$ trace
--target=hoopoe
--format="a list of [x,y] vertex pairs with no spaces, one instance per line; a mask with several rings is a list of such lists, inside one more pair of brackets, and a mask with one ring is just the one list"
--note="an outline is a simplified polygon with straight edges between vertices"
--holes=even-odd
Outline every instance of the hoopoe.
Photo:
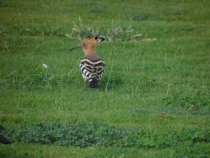
[[100,43],[105,40],[105,38],[99,37],[88,37],[83,41],[82,45],[77,46],[70,49],[70,51],[74,50],[74,49],[82,47],[85,54],[85,55],[81,61],[79,66],[84,80],[84,87],[86,86],[86,82],[88,79],[89,83],[89,87],[93,88],[97,88],[98,86],[98,81],[103,77],[104,71],[104,65],[105,65],[103,60],[97,53],[95,47]]

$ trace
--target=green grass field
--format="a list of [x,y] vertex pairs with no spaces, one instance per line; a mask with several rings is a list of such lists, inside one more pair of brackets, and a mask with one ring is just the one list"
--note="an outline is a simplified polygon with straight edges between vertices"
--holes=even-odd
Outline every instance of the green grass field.
[[[0,0],[0,124],[8,129],[4,134],[14,142],[10,145],[0,144],[0,157],[64,157],[108,157],[112,158],[125,157],[208,157],[210,153],[210,43],[210,0],[187,0],[183,1],[173,0],[131,0],[127,1],[113,0],[102,1],[92,0],[73,1],[63,0],[56,1],[44,0],[29,1],[25,0]],[[70,48],[79,45],[87,35],[106,37],[106,41],[97,47],[97,51],[106,63],[105,75],[99,84],[99,89],[83,88],[83,80],[79,68],[80,61],[84,54],[81,49],[70,52]],[[68,144],[70,134],[64,133],[60,136],[49,134],[48,128],[40,128],[47,133],[45,136],[30,132],[41,126],[40,122],[51,127],[51,123],[59,124],[54,130],[61,132],[68,128],[68,122],[74,122],[75,134],[72,144]],[[49,135],[53,139],[46,140]],[[96,140],[94,144],[90,139]],[[42,65],[47,64],[47,69]],[[26,129],[28,124],[31,129]],[[81,132],[80,137],[76,135]],[[88,133],[89,128],[92,132]]]

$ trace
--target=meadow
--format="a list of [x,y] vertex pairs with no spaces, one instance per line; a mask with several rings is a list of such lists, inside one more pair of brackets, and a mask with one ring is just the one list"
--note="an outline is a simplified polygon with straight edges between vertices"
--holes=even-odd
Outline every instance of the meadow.
[[[7,129],[2,133],[14,143],[7,145],[0,144],[0,157],[19,157],[24,158],[37,157],[108,157],[112,158],[125,157],[161,157],[210,157],[210,151],[210,9],[210,0],[204,0],[131,0],[127,1],[113,0],[102,1],[92,0],[75,1],[71,0],[29,0],[0,0],[0,123]],[[70,48],[79,45],[86,36],[100,36],[107,39],[97,47],[98,54],[104,59],[106,64],[104,77],[99,83],[99,89],[83,88],[83,80],[79,68],[79,64],[84,54],[81,48],[70,52]]]

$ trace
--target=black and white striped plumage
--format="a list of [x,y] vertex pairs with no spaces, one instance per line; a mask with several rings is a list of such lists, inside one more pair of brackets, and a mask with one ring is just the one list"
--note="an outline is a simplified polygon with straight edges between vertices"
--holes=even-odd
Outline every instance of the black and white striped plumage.
[[105,65],[103,60],[97,53],[95,49],[96,45],[105,40],[104,38],[94,37],[91,38],[89,37],[84,40],[82,45],[75,47],[70,50],[72,50],[76,48],[82,47],[85,54],[84,58],[81,60],[80,65],[80,69],[82,74],[83,80],[84,78],[84,83],[86,83],[86,81],[89,81],[90,85],[88,85],[92,88],[97,88],[98,86],[98,81],[103,77],[104,71],[104,65]]
[[80,68],[82,75],[84,79],[84,80],[88,80],[90,84],[90,87],[93,88],[97,88],[98,86],[98,81],[103,77],[104,71],[104,65],[105,65],[103,60],[101,59],[96,60],[92,60],[88,58],[87,59],[86,57],[82,59],[80,63]]

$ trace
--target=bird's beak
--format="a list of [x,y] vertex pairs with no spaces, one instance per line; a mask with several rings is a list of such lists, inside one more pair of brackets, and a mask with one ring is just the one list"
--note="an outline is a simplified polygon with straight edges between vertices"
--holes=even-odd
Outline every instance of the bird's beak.
[[75,49],[80,48],[83,46],[81,45],[74,47],[69,50],[71,51]]

